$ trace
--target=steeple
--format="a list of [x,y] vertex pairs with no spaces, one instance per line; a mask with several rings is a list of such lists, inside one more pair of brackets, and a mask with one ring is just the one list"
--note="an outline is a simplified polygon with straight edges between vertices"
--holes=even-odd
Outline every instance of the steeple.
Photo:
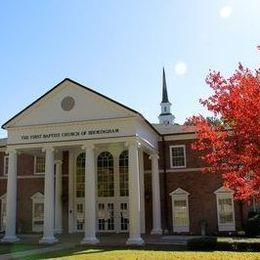
[[170,125],[168,124],[173,124],[173,122],[175,118],[172,114],[171,111],[171,103],[169,102],[167,90],[166,79],[164,67],[163,68],[162,86],[162,101],[160,105],[161,105],[161,113],[158,118],[159,118],[159,123],[161,124]]
[[169,103],[167,89],[166,80],[164,66],[163,68],[163,78],[162,83],[163,81],[162,96],[162,103]]

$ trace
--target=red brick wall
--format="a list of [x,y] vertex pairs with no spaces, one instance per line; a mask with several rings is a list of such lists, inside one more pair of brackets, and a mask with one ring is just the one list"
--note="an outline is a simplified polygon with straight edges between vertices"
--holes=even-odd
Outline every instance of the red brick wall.
[[[165,141],[165,150],[166,164],[166,168],[169,169],[170,169],[170,146],[173,145],[185,145],[186,151],[186,167],[189,168],[200,168],[205,166],[205,164],[199,157],[199,153],[191,148],[191,146],[193,142],[193,140],[180,140],[176,141]],[[163,142],[159,142],[159,153],[160,159],[159,166],[160,164],[160,169],[163,169],[164,165],[163,157],[164,155],[163,146]]]
[[17,232],[28,233],[32,232],[32,201],[31,196],[33,196],[36,192],[40,192],[44,195],[44,178],[38,178],[36,179],[18,179],[17,198]]
[[[208,232],[211,233],[217,232],[217,221],[216,198],[214,193],[222,184],[220,176],[208,174],[203,174],[198,171],[189,171],[189,168],[200,168],[204,165],[198,157],[197,153],[191,149],[192,140],[185,140],[181,141],[170,141],[165,143],[166,165],[167,174],[164,177],[163,155],[164,157],[162,141],[159,144],[159,150],[160,162],[159,160],[160,174],[161,204],[162,225],[163,229],[168,228],[171,232],[172,228],[172,209],[170,193],[176,189],[181,188],[190,193],[189,199],[190,221],[190,229],[191,233],[200,233],[200,220],[206,220],[208,225]],[[44,192],[44,178],[19,178],[18,182],[17,227],[20,232],[31,232],[32,224],[32,205],[31,196],[37,192]],[[146,222],[146,231],[150,232],[152,228],[152,199],[151,176],[151,162],[145,152],[144,154],[144,164],[145,174],[144,178],[145,184],[145,200]],[[184,144],[186,145],[187,170],[180,172],[169,172],[170,168],[170,160],[169,145]],[[34,164],[32,155],[20,154],[18,157],[18,176],[33,176]],[[63,228],[66,233],[68,226],[68,177],[63,176],[63,182]],[[235,203],[236,221],[237,229],[241,229],[241,208],[238,203]],[[68,152],[63,152],[63,163],[62,167],[63,175],[68,175]],[[0,196],[6,193],[6,178],[0,180]],[[5,154],[0,151],[0,177],[4,177],[3,174],[4,158]],[[245,221],[247,214],[247,206],[244,204],[243,215]]]
[[[223,185],[222,182],[221,176],[210,174],[205,174],[199,171],[189,171],[190,168],[201,168],[205,165],[199,158],[198,153],[191,149],[192,140],[185,140],[181,141],[171,141],[165,142],[166,177],[164,173],[163,145],[161,141],[159,144],[159,151],[160,161],[159,159],[160,175],[161,203],[162,229],[167,229],[172,233],[172,201],[169,195],[170,193],[178,188],[181,188],[189,193],[189,206],[190,228],[190,233],[199,234],[200,232],[200,224],[203,219],[207,222],[207,232],[210,234],[218,232],[217,219],[217,209],[215,191]],[[151,172],[150,173],[151,163],[146,154],[144,157],[145,172],[145,193],[146,229],[149,233],[152,228],[152,201]],[[185,144],[186,148],[187,170],[183,169],[180,171],[171,169],[170,166],[170,145],[181,145]],[[247,206],[243,205],[243,216],[241,219],[241,209],[240,202],[235,202],[235,218],[237,231],[242,229],[242,222],[246,223],[247,211]]]
[[25,176],[34,175],[34,156],[22,153],[18,155],[17,168],[17,175],[20,176]]
[[[18,154],[18,168],[17,175],[18,173],[17,192],[17,232],[28,233],[32,232],[32,201],[31,196],[33,196],[36,192],[40,192],[44,194],[44,176],[34,175],[34,157],[30,155],[26,154]],[[62,180],[62,185],[63,193],[62,191],[63,211],[63,228],[65,232],[68,230],[68,177],[64,176]],[[63,157],[62,174],[67,176],[68,172],[68,152],[64,152]],[[6,178],[0,180],[0,196],[6,193],[7,176]],[[5,153],[0,152],[0,177],[4,177],[3,173],[4,163],[4,159]],[[31,176],[31,178],[27,178],[24,176]]]

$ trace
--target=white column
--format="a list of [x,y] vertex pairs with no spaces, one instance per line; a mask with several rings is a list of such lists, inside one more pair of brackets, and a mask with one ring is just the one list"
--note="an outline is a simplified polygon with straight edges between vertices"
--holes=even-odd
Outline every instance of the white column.
[[158,162],[159,156],[156,154],[151,154],[149,158],[151,159],[152,165],[152,198],[153,218],[153,228],[151,232],[151,234],[156,235],[160,235],[162,234],[161,223],[161,213],[160,194],[160,186],[159,171]]
[[69,152],[69,170],[68,175],[69,173],[68,179],[69,183],[68,184],[68,189],[69,195],[68,201],[69,205],[68,206],[68,231],[69,233],[73,233],[75,231],[74,218],[74,173],[74,152],[75,151],[71,150]]
[[141,226],[141,233],[144,234],[145,232],[145,197],[144,180],[144,167],[143,154],[143,150],[141,149],[139,149],[139,162],[140,180],[140,208]]
[[62,233],[62,162],[61,160],[57,160],[56,162],[55,160],[56,170],[56,174],[55,191],[55,233],[60,234]]
[[85,151],[86,155],[85,162],[85,234],[83,239],[80,244],[95,244],[99,243],[99,241],[96,237],[96,190],[95,171],[95,167],[94,146],[92,145],[87,145],[83,147]]
[[44,219],[43,236],[39,243],[44,244],[52,244],[56,242],[57,242],[57,240],[54,236],[54,198],[55,200],[54,191],[54,149],[52,148],[46,148],[42,150],[46,152],[45,161],[45,173],[44,194]]
[[138,152],[138,146],[136,141],[129,143],[129,222],[129,237],[127,241],[127,245],[140,245],[144,244],[144,242],[140,235],[140,188],[139,175]]
[[4,238],[1,240],[4,242],[14,242],[19,240],[16,235],[16,219],[17,197],[17,154],[16,150],[9,150],[8,153],[9,153],[8,164],[8,171],[7,190],[7,194],[6,215],[6,229]]

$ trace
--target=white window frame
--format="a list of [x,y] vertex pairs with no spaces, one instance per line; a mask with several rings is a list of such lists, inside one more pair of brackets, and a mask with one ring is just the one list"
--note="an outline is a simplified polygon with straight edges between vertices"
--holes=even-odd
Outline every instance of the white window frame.
[[[171,168],[176,168],[174,169],[181,168],[186,168],[186,146],[184,145],[171,145],[170,147],[169,145],[170,153],[170,164]],[[174,166],[173,164],[172,149],[174,148],[178,148],[181,147],[183,148],[184,156],[184,165],[180,166]]]
[[36,172],[37,166],[36,168],[37,158],[41,157],[39,158],[44,158],[36,155],[34,157],[34,174],[37,175],[43,175],[46,173],[44,172]]
[[[178,233],[185,232],[189,232],[190,230],[190,225],[189,200],[188,198],[189,194],[188,192],[180,188],[177,188],[177,189],[170,193],[169,195],[171,196],[172,202],[172,218],[173,228],[173,232]],[[181,200],[186,201],[187,209],[187,216],[186,214],[187,220],[187,225],[179,225],[175,224],[175,211],[174,213],[175,209],[174,202]]]
[[[43,231],[44,219],[45,218],[40,219],[36,219],[34,218],[34,214],[35,204],[43,204],[43,209],[44,207],[44,195],[42,193],[38,192],[31,196],[32,202],[32,231],[35,232],[41,232]],[[43,224],[35,224],[36,221],[42,221]]]
[[[217,211],[218,229],[220,232],[223,231],[235,231],[235,214],[234,205],[233,194],[234,192],[230,189],[226,187],[222,186],[214,192],[216,196]],[[232,206],[231,204],[232,210],[232,220],[231,222],[223,223],[220,222],[220,213],[219,215],[220,210],[219,199],[231,199]]]
[[3,172],[4,176],[7,176],[8,174],[8,164],[9,156],[7,155],[5,156],[4,157],[4,167]]

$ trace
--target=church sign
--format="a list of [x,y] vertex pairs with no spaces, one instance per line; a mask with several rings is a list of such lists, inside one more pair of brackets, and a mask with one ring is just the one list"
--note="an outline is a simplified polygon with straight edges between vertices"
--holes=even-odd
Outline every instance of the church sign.
[[45,140],[43,141],[50,140],[69,138],[74,139],[76,136],[76,139],[80,137],[83,138],[84,138],[87,136],[93,136],[107,134],[115,134],[119,133],[119,128],[116,128],[112,129],[101,129],[87,130],[79,131],[59,132],[45,133],[26,135],[21,135],[20,138],[23,141],[32,141],[39,140],[37,141]]

